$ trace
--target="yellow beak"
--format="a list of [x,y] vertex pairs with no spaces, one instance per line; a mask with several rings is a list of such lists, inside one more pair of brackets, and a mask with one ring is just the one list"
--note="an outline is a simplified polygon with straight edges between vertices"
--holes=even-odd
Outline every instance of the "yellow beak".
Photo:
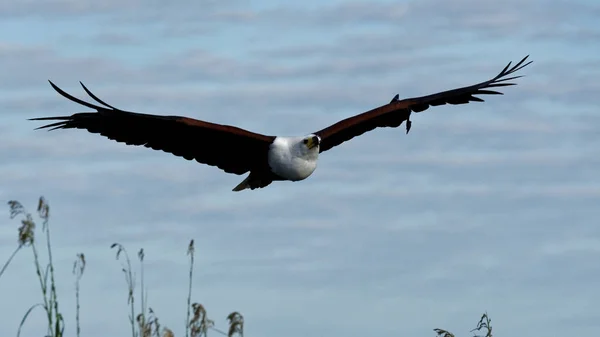
[[318,142],[314,140],[316,139],[312,137],[308,139],[306,144],[309,149],[312,149],[318,145]]

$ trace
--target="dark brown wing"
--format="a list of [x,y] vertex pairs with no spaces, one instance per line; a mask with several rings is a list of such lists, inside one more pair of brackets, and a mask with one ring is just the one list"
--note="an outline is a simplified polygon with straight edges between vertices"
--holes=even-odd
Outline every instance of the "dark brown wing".
[[410,129],[411,123],[409,119],[411,112],[421,112],[432,106],[437,106],[447,104],[465,104],[472,101],[483,102],[484,100],[473,95],[496,94],[503,95],[499,92],[485,89],[496,87],[515,85],[515,83],[503,83],[523,76],[505,77],[523,68],[533,61],[524,64],[529,55],[510,69],[511,62],[495,77],[487,81],[474,85],[441,92],[426,96],[398,100],[399,95],[395,96],[390,103],[358,115],[343,120],[315,133],[321,138],[320,152],[326,151],[346,141],[379,127],[399,127],[403,121],[407,120],[407,134]]
[[189,160],[195,160],[200,163],[218,167],[228,173],[243,174],[251,170],[264,168],[267,162],[268,149],[275,137],[250,132],[236,127],[210,123],[190,118],[178,116],[162,116],[131,112],[118,109],[102,101],[93,94],[80,82],[87,94],[104,107],[88,103],[70,95],[49,81],[53,88],[64,97],[97,111],[76,113],[70,116],[63,116],[36,118],[30,120],[60,120],[58,122],[37,128],[66,129],[74,128],[85,129],[90,132],[100,134],[110,139],[130,145],[141,145],[156,150],[161,150]]

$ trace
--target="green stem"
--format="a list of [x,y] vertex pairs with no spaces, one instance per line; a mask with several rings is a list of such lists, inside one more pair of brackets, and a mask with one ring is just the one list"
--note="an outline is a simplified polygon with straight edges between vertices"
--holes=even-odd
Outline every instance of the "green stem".
[[0,271],[0,278],[5,271],[12,260],[16,255],[18,251],[22,248],[22,245],[19,245],[13,252],[7,260]]

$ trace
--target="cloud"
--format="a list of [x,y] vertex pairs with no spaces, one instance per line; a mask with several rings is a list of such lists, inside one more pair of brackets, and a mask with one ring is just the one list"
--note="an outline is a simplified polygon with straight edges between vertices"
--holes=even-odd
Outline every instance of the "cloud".
[[[302,80],[308,81],[314,86],[316,81],[329,78],[347,78],[349,74],[391,77],[395,74],[400,74],[402,69],[414,64],[413,55],[403,56],[392,55],[390,50],[386,55],[379,54],[358,59],[350,57],[319,59],[309,63],[287,65],[261,61],[246,60],[224,56],[204,49],[189,49],[183,52],[167,54],[163,59],[141,66],[135,66],[111,57],[86,56],[64,58],[55,48],[12,45],[5,45],[0,52],[4,62],[3,67],[6,74],[25,74],[4,85],[14,87],[26,84],[34,85],[34,78],[43,78],[44,74],[49,75],[57,82],[67,75],[73,74],[97,81],[141,84],[150,81],[160,84],[180,83],[191,81],[210,84],[229,83],[233,81],[248,81],[253,83]],[[420,64],[439,62],[442,56],[423,56]],[[25,73],[25,67],[29,67],[30,73]],[[456,58],[444,60],[458,62]]]
[[65,43],[72,43],[75,41],[79,41],[76,43],[87,44],[94,46],[98,45],[113,46],[125,46],[123,47],[139,45],[144,44],[144,40],[132,35],[120,33],[112,32],[107,33],[100,33],[94,36],[82,36],[74,34],[65,36],[63,38]]
[[[41,16],[41,19],[78,17],[84,15],[108,15],[113,16],[140,10],[146,13],[158,13],[161,11],[167,11],[171,13],[181,12],[181,9],[187,6],[190,11],[195,11],[201,8],[208,9],[214,8],[218,2],[207,0],[197,2],[193,1],[181,2],[175,5],[168,6],[162,2],[153,0],[147,1],[143,3],[131,0],[127,1],[119,1],[109,0],[101,2],[96,2],[88,0],[77,1],[69,0],[49,0],[45,1],[41,4],[35,1],[19,1],[9,0],[3,2],[0,8],[0,12],[13,18],[33,16]],[[236,1],[230,1],[232,5]]]

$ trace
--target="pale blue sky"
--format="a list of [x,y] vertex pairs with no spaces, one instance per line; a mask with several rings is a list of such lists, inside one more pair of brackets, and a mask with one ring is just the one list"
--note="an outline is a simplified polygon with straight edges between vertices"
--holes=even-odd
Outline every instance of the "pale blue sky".
[[[600,5],[595,1],[440,0],[406,1],[179,1],[3,0],[0,11],[0,201],[20,200],[33,211],[40,194],[51,202],[54,251],[68,336],[75,333],[72,263],[77,253],[84,252],[89,263],[81,285],[82,337],[121,336],[129,333],[125,281],[110,245],[119,241],[134,255],[139,248],[145,248],[150,303],[163,323],[183,337],[187,278],[186,246],[193,237],[198,245],[194,300],[204,304],[221,329],[229,312],[239,310],[246,318],[246,336],[434,336],[433,328],[440,327],[466,337],[484,311],[490,313],[497,336],[578,336],[595,334],[599,329],[600,229],[599,129]],[[534,63],[523,70],[517,86],[502,89],[504,96],[485,97],[486,103],[432,108],[413,117],[413,128],[407,137],[403,128],[372,131],[321,155],[317,171],[302,183],[275,183],[262,190],[231,192],[244,176],[228,175],[217,169],[144,148],[129,147],[80,130],[33,131],[39,124],[26,118],[78,112],[83,109],[54,92],[47,79],[79,97],[85,97],[78,80],[109,103],[125,109],[149,113],[185,115],[269,134],[302,135],[387,102],[397,93],[406,98],[475,83],[496,75],[509,61],[517,61],[529,53]],[[22,251],[0,281],[2,331],[12,336],[27,308],[41,299],[29,251]],[[0,256],[8,256],[15,246],[18,222],[9,220],[7,205],[0,230]],[[38,311],[24,329],[25,337],[44,334],[43,315]]]

